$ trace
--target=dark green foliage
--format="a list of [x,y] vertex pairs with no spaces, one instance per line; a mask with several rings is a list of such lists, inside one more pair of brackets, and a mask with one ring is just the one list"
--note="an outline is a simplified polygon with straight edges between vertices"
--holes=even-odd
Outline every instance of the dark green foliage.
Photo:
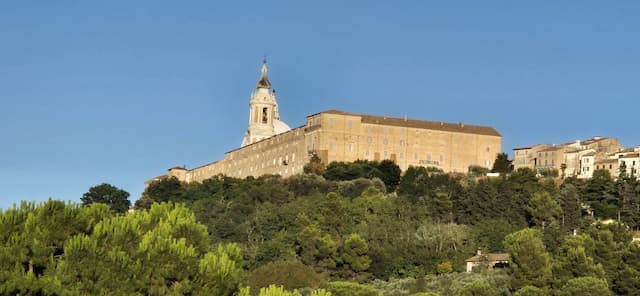
[[496,291],[486,282],[481,280],[476,281],[472,282],[465,285],[460,292],[459,296],[492,296],[497,295]]
[[554,286],[559,287],[563,286],[570,279],[578,277],[590,276],[599,278],[603,278],[605,274],[601,264],[596,264],[593,258],[595,243],[593,239],[586,235],[579,235],[577,236],[570,236],[566,237],[556,258],[553,268],[555,281]]
[[353,272],[359,272],[367,270],[369,268],[371,261],[368,255],[368,246],[365,240],[361,238],[358,234],[351,234],[346,240],[343,247],[343,254],[342,258],[346,264],[348,264]]
[[550,294],[544,289],[543,289],[533,286],[524,286],[518,290],[512,295],[517,296],[547,296]]
[[530,217],[531,222],[532,226],[537,226],[541,228],[544,233],[545,226],[551,225],[553,223],[557,223],[560,218],[562,214],[562,210],[558,203],[553,199],[549,193],[545,192],[537,192],[529,201],[528,205],[526,209]]
[[186,190],[182,183],[175,177],[168,177],[153,182],[146,188],[141,197],[135,204],[135,209],[149,209],[154,202],[158,202],[177,201],[181,200]]
[[610,175],[608,170],[595,170],[593,173],[593,177],[587,182],[581,190],[580,194],[589,205],[594,212],[594,215],[598,217],[609,218],[616,218],[618,213],[619,208],[617,202],[615,182]]
[[612,295],[611,291],[608,288],[607,282],[605,280],[592,277],[580,277],[569,280],[566,285],[559,289],[556,294],[560,296],[571,296],[575,295],[588,296],[605,296]]
[[335,296],[379,296],[380,294],[378,290],[372,287],[359,284],[352,282],[336,281],[328,283],[327,290]]
[[619,179],[617,183],[619,198],[621,220],[633,229],[640,229],[640,182],[634,179]]
[[252,290],[257,290],[263,287],[267,287],[272,284],[280,285],[287,289],[295,289],[308,287],[313,288],[319,287],[326,280],[323,276],[315,272],[314,269],[296,260],[292,260],[288,261],[280,261],[272,262],[257,268],[250,274],[247,281]]
[[505,219],[488,219],[486,220],[482,220],[473,226],[472,230],[474,234],[478,247],[479,247],[488,252],[498,253],[503,252],[503,242],[505,237],[509,234],[521,229],[520,226],[511,224]]
[[323,174],[324,178],[328,180],[351,180],[361,178],[378,178],[382,180],[388,190],[392,191],[399,184],[401,171],[399,167],[392,160],[384,160],[380,162],[363,160],[359,160],[352,163],[338,162],[333,162],[329,164]]
[[613,285],[615,281],[617,272],[623,265],[622,255],[626,247],[630,242],[630,238],[625,226],[615,223],[608,225],[597,225],[594,227],[587,229],[587,234],[593,239],[594,243],[593,253],[594,263],[602,265],[605,272],[605,277],[610,285]]
[[622,254],[623,264],[617,278],[614,282],[613,290],[620,295],[631,295],[640,291],[640,244],[636,243],[630,243]]
[[398,165],[394,162],[390,160],[384,160],[379,163],[377,167],[381,174],[380,178],[383,182],[389,191],[394,191],[398,185],[400,181],[401,174],[401,170]]
[[510,162],[508,159],[508,154],[506,153],[498,153],[494,162],[491,172],[495,173],[506,174],[511,172],[512,168],[511,160]]
[[93,203],[101,203],[105,204],[109,206],[111,210],[117,213],[124,213],[128,211],[131,204],[128,198],[129,197],[129,193],[123,190],[109,184],[104,183],[99,185],[92,187],[87,191],[89,192],[84,193],[81,199],[83,205],[89,205]]
[[560,193],[558,197],[558,202],[562,210],[562,215],[561,222],[562,228],[565,233],[569,233],[580,228],[584,225],[582,202],[578,194],[578,190],[576,186],[570,183],[564,182],[560,188]]
[[512,256],[511,270],[513,283],[513,288],[517,289],[529,285],[540,287],[546,286],[551,281],[551,259],[549,253],[546,252],[545,246],[542,240],[542,235],[539,230],[527,228],[513,233],[507,236],[504,242],[505,248]]
[[[593,180],[566,178],[560,187],[555,180],[537,178],[533,170],[523,169],[495,178],[446,173],[429,168],[411,166],[399,180],[395,164],[361,161],[351,164],[333,163],[323,176],[308,174],[290,177],[266,176],[239,179],[219,175],[202,182],[182,183],[173,177],[151,183],[136,205],[137,213],[119,214],[100,202],[84,207],[51,201],[42,205],[26,204],[3,212],[0,216],[0,295],[33,294],[129,294],[250,295],[244,287],[251,284],[253,294],[274,283],[285,285],[291,295],[306,295],[328,280],[339,281],[333,288],[338,293],[370,293],[405,296],[421,292],[432,292],[441,295],[481,294],[502,295],[555,295],[587,286],[599,290],[598,281],[593,285],[571,280],[578,278],[603,278],[611,291],[621,295],[633,294],[639,289],[640,249],[632,242],[628,226],[637,227],[638,183],[628,178],[614,181],[604,172],[597,172]],[[510,252],[513,258],[508,268],[464,273],[465,259],[474,255],[478,248],[486,252]],[[601,224],[594,221],[619,216],[624,223]],[[177,202],[181,205],[156,204],[162,200]],[[281,293],[275,287],[267,293]]]
[[[472,283],[484,283],[490,287],[494,294],[490,295],[511,295],[508,275],[502,270],[488,270],[483,273],[475,273],[457,272],[438,275],[429,275],[425,277],[412,278],[390,279],[387,281],[376,280],[369,284],[380,291],[382,295],[389,296],[406,296],[461,295],[466,286],[468,292],[475,291],[477,286]],[[480,285],[486,288],[485,284]]]
[[499,219],[501,218],[509,220],[511,224],[525,226],[527,219],[527,206],[534,193],[539,192],[542,188],[533,171],[526,169],[520,169],[505,178],[482,179],[476,182],[470,181],[467,186],[459,192],[455,190],[452,199],[454,208],[455,218],[457,222],[467,224],[475,224],[481,221],[489,219]]

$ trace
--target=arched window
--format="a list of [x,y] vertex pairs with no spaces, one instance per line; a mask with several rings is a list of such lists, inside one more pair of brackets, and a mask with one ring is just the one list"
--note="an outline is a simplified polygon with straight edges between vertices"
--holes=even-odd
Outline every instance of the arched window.
[[265,124],[268,122],[268,107],[267,109],[266,107],[262,109],[262,123]]

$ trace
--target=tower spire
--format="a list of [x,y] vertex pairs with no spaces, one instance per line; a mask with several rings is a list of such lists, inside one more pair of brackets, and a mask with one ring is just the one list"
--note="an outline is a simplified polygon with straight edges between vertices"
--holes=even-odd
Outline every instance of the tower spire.
[[263,64],[261,68],[261,75],[259,80],[257,83],[256,88],[263,88],[270,89],[272,86],[267,77],[267,70],[268,72],[267,63],[267,58],[265,54],[263,61]]
[[261,75],[259,80],[256,85],[256,90],[251,94],[251,98],[249,104],[249,125],[242,142],[242,146],[245,146],[280,133],[290,130],[289,126],[280,120],[276,98],[275,91],[272,86],[267,77],[268,69],[266,55],[263,60],[263,64],[261,68]]

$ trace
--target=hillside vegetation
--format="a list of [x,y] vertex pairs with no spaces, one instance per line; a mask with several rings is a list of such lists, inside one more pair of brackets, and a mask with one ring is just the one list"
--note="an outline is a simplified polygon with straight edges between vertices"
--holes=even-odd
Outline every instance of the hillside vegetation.
[[[134,213],[121,213],[121,202],[104,203],[100,198],[86,194],[81,205],[52,200],[41,204],[25,203],[3,211],[0,217],[0,295],[409,295],[631,295],[640,291],[640,244],[632,242],[632,232],[640,226],[640,185],[632,178],[613,179],[606,171],[596,171],[591,180],[538,178],[533,171],[524,169],[496,178],[447,174],[428,168],[410,168],[402,175],[394,163],[358,161],[354,163],[333,163],[325,167],[309,165],[305,174],[284,178],[278,176],[238,179],[219,175],[200,183],[182,183],[172,177],[151,184],[136,203]],[[465,260],[478,251],[511,253],[512,262],[505,268],[480,268],[465,274]]]

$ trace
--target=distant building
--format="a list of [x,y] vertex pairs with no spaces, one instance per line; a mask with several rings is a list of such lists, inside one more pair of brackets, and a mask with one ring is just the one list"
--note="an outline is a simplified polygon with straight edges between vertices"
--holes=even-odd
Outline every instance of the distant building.
[[530,146],[524,147],[514,148],[514,162],[513,160],[514,169],[523,168],[529,168],[535,170],[538,164],[539,159],[536,156],[540,150],[545,149],[550,147],[552,145],[544,144],[537,144]]
[[260,78],[249,102],[249,126],[243,140],[241,147],[227,152],[221,160],[190,169],[183,167],[174,167],[169,170],[167,175],[154,178],[148,182],[168,176],[174,176],[185,182],[199,182],[219,174],[235,177],[259,176],[265,174],[277,174],[285,176],[301,173],[312,155],[317,155],[325,165],[333,161],[380,160],[392,160],[404,171],[410,166],[436,167],[446,172],[466,172],[471,165],[491,168],[497,154],[501,152],[501,136],[494,128],[460,123],[450,123],[352,113],[335,110],[330,110],[308,115],[304,125],[291,129],[280,119],[275,94],[267,77],[267,67],[266,62],[262,66]]
[[634,152],[632,153],[628,153],[623,155],[618,158],[618,171],[619,169],[618,175],[622,169],[625,168],[625,172],[626,176],[638,178],[640,170],[640,152]]
[[466,267],[466,272],[472,272],[474,268],[476,268],[479,266],[483,266],[487,268],[504,267],[508,265],[511,261],[511,257],[509,253],[489,253],[483,254],[479,249],[476,255],[466,260],[465,259]]
[[594,169],[598,169],[595,164],[609,158],[611,154],[624,149],[617,139],[608,137],[594,137],[586,140],[571,142],[557,145],[541,144],[519,148],[514,148],[514,169],[524,168],[525,167],[539,171],[545,169],[556,169],[561,177],[591,178]]
[[[610,158],[605,158],[607,159],[602,159],[598,160],[594,163],[595,169],[596,170],[607,170],[611,176],[615,178],[618,174],[618,159]],[[590,172],[592,173],[583,177],[585,178],[591,178],[594,172]]]

